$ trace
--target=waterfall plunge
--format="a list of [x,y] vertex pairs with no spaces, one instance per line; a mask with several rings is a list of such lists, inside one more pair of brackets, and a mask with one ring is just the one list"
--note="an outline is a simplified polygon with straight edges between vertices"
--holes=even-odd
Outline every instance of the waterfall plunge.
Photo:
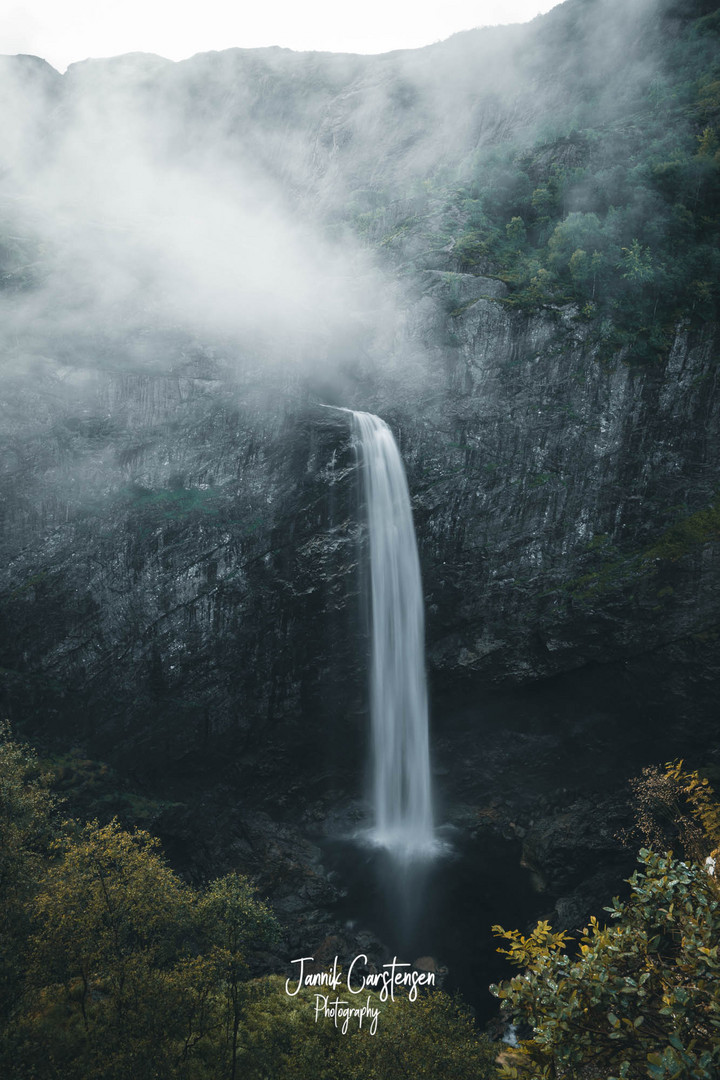
[[372,839],[397,859],[408,860],[431,855],[435,849],[429,752],[427,692],[424,663],[424,612],[419,562],[406,477],[400,453],[387,423],[371,413],[351,412],[362,465],[369,538],[372,623],[371,690],[372,750],[375,820]]

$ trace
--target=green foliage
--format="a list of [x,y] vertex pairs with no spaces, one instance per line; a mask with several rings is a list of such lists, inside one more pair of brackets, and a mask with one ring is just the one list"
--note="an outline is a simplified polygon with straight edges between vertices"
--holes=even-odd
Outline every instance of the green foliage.
[[[35,932],[31,939],[26,1001],[41,1002],[40,1012],[29,1010],[19,1023],[19,1035],[32,1050],[27,1056],[38,1070],[46,1058],[62,1061],[63,1076],[87,1077],[155,1076],[158,1070],[170,1072],[177,1042],[182,1038],[176,1022],[182,1003],[182,980],[178,980],[179,962],[187,955],[185,941],[191,918],[192,895],[160,858],[157,842],[144,832],[126,833],[114,822],[102,828],[93,823],[62,837],[53,844],[53,858],[34,901]],[[76,1036],[59,1051],[56,1039],[59,1018]]]
[[275,977],[253,983],[246,998],[240,1052],[241,1074],[249,1080],[273,1077],[294,1080],[396,1080],[401,1077],[453,1080],[483,1080],[496,1076],[496,1049],[478,1031],[466,1009],[441,992],[422,995],[413,1002],[403,995],[384,1003],[375,991],[360,994],[360,1005],[369,997],[373,1008],[381,1010],[375,1035],[352,1019],[345,1034],[322,1014],[315,1020],[316,992],[304,987],[295,998],[285,996],[283,980]]
[[56,799],[50,791],[51,776],[41,769],[38,757],[32,749],[14,741],[8,723],[3,721],[0,725],[0,911],[5,911],[15,895],[25,893],[34,879],[43,852],[52,838]]
[[277,931],[274,919],[241,875],[230,874],[199,892],[183,883],[164,861],[157,841],[143,830],[126,831],[115,820],[103,826],[58,820],[48,774],[41,773],[35,753],[13,741],[6,725],[0,731],[0,946],[0,968],[3,1016],[0,1031],[0,1075],[15,1078],[79,1080],[171,1080],[234,1077],[233,1035],[237,1036],[243,987],[249,977],[249,953],[268,946]]
[[623,256],[621,262],[623,271],[622,278],[633,282],[642,283],[652,282],[654,275],[651,253],[649,249],[642,246],[637,239],[633,239],[630,247],[622,247]]
[[672,525],[645,554],[646,559],[663,559],[674,561],[682,557],[703,544],[720,540],[720,499],[716,499],[712,505],[691,515],[681,519]]
[[[361,1006],[370,998],[381,1014],[375,1033],[352,1020],[346,1033],[325,1015],[316,1016],[316,991],[306,988],[288,997],[282,978],[251,979],[253,956],[275,944],[279,930],[271,911],[258,900],[248,880],[233,872],[197,890],[182,882],[164,860],[157,840],[144,830],[127,831],[117,822],[80,824],[58,818],[49,775],[42,772],[34,752],[14,742],[7,726],[0,729],[0,965],[3,1015],[0,1019],[0,1076],[9,1080],[270,1080],[354,1080],[444,1076],[451,1080],[478,1080],[495,1075],[494,1050],[462,1008],[441,993],[383,1002],[375,991],[363,992]],[[77,769],[91,789],[107,780],[103,768],[72,755],[55,772],[69,769],[73,782]]]
[[643,869],[630,877],[631,897],[624,903],[616,897],[608,911],[614,923],[607,928],[594,919],[582,933],[576,955],[564,951],[564,935],[554,934],[544,923],[528,938],[495,926],[495,932],[510,944],[504,951],[525,970],[506,983],[492,988],[495,994],[533,1029],[533,1035],[504,1067],[502,1076],[543,1078],[584,1075],[603,1078],[713,1080],[720,1067],[720,898],[715,881],[701,867],[643,850],[639,853]]
[[525,243],[527,238],[527,234],[524,222],[521,217],[516,216],[505,226],[506,236],[511,245],[521,250]]
[[640,833],[646,842],[656,847],[666,847],[680,845],[685,854],[697,862],[711,865],[716,879],[720,853],[720,803],[708,778],[695,771],[686,771],[683,760],[667,763],[663,770],[653,766],[643,769],[641,777],[630,782],[638,807],[636,832]]
[[489,248],[487,235],[475,229],[463,234],[456,242],[453,249],[453,257],[456,261],[461,271],[467,271],[477,267],[480,262],[487,257]]
[[496,1052],[488,1040],[478,1035],[473,1021],[466,1009],[442,993],[433,993],[411,1002],[403,996],[388,1005],[381,1017],[377,1035],[371,1039],[355,1037],[346,1047],[343,1063],[348,1062],[343,1074],[362,1080],[369,1076],[376,1080],[394,1080],[398,1077],[413,1077],[430,1080],[440,1076],[445,1080],[479,1080],[496,1076],[495,1060]]
[[0,725],[0,1023],[10,1010],[19,991],[25,965],[25,951],[23,944],[30,930],[29,905],[43,867],[43,856],[52,840],[55,827],[56,800],[50,790],[51,777],[41,770],[37,756],[31,749],[13,741],[9,725],[3,721]]
[[666,764],[666,774],[669,780],[676,785],[679,792],[689,805],[691,813],[703,830],[704,844],[698,854],[701,858],[708,854],[709,850],[720,847],[720,803],[708,779],[700,776],[697,771],[686,771],[682,760]]
[[122,1077],[191,1076],[204,1057],[224,1076],[234,1077],[234,1049],[239,1021],[240,984],[248,978],[247,950],[262,946],[270,937],[275,925],[267,909],[256,901],[248,883],[235,874],[215,882],[200,896],[181,882],[160,857],[157,842],[144,831],[126,832],[114,822],[100,829],[95,823],[57,843],[62,856],[50,869],[35,900],[36,933],[31,941],[31,961],[27,995],[35,991],[42,1003],[41,1017],[31,1012],[19,1025],[19,1038],[34,1049],[28,1056],[39,1070],[45,1057],[58,1056],[57,1021],[76,1035],[62,1051],[63,1076]]
[[549,238],[547,244],[549,265],[556,270],[562,272],[568,267],[573,256],[578,249],[595,250],[602,242],[600,224],[597,214],[591,213],[572,212],[556,226]]
[[340,1070],[337,1057],[350,1035],[344,1035],[331,1021],[315,1020],[315,992],[303,987],[296,996],[289,997],[285,992],[283,978],[272,976],[249,983],[245,992],[239,1055],[241,1074],[244,1080],[269,1080],[276,1077],[291,1080],[331,1080],[345,1074]]
[[244,999],[242,987],[249,974],[248,948],[270,945],[277,938],[277,925],[269,909],[255,898],[254,891],[247,881],[235,872],[211,883],[200,900],[198,915],[201,928],[211,947],[210,955],[221,987],[220,996],[223,1034],[221,1060],[225,1074],[233,1080],[237,1076],[240,1026]]
[[463,165],[455,185],[448,180],[447,167],[426,182],[413,222],[404,222],[403,261],[410,255],[414,266],[494,275],[507,284],[510,294],[504,303],[524,311],[572,304],[591,330],[600,357],[622,350],[629,360],[648,362],[667,356],[678,323],[701,327],[720,315],[720,86],[717,61],[719,24],[717,17],[683,10],[682,17],[648,45],[648,62],[656,65],[655,47],[663,49],[663,62],[650,83],[630,77],[626,91],[597,109],[597,88],[578,71],[577,107],[555,117],[553,132],[539,129],[520,146],[507,142],[479,149],[474,160]]
[[636,805],[636,824],[628,837],[634,839],[638,833],[644,844],[658,850],[679,850],[687,857],[699,862],[703,861],[713,846],[698,819],[694,803],[689,800],[687,793],[702,783],[696,772],[689,775],[690,784],[676,772],[678,765],[668,765],[663,769],[653,765],[643,769],[641,776],[630,781]]
[[104,762],[90,759],[78,750],[71,750],[65,753],[44,758],[42,763],[52,781],[52,789],[61,796],[69,810],[83,819],[97,819],[104,824],[116,817],[126,826],[148,827],[167,808],[177,804],[148,797],[130,789],[112,767]]

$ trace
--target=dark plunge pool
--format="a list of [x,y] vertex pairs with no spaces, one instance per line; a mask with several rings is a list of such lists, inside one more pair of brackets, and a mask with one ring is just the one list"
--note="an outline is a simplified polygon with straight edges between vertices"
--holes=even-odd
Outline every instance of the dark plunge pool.
[[437,966],[438,980],[447,992],[459,991],[466,1002],[474,1008],[480,1021],[488,1020],[497,1010],[497,1001],[488,991],[489,984],[510,976],[512,969],[499,953],[490,928],[501,921],[508,928],[527,926],[547,905],[547,897],[540,897],[532,890],[529,872],[520,865],[520,843],[487,836],[477,839],[458,829],[440,829],[446,849],[434,859],[399,867],[386,851],[350,841],[326,841],[325,850],[326,865],[337,873],[346,893],[335,913],[347,926],[362,925],[372,930],[387,948],[390,958],[396,955],[401,962],[413,963],[419,958],[432,958]]

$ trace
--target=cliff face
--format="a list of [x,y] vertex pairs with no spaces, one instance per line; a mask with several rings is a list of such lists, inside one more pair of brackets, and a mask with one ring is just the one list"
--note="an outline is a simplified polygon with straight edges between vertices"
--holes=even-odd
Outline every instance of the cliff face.
[[[7,706],[13,716],[85,739],[97,754],[160,771],[195,770],[199,754],[231,753],[253,772],[258,753],[269,770],[287,778],[301,762],[316,779],[357,757],[365,698],[365,652],[358,562],[362,541],[355,460],[344,415],[319,408],[316,387],[243,380],[206,355],[196,355],[172,373],[112,375],[46,367],[5,392],[15,431],[6,460],[5,550],[8,560],[4,627]],[[713,341],[679,332],[667,364],[648,370],[596,359],[584,324],[568,309],[530,318],[506,311],[499,283],[475,277],[428,272],[422,294],[408,313],[409,338],[427,351],[432,374],[420,372],[402,384],[380,377],[362,388],[347,386],[348,403],[385,415],[398,435],[408,470],[423,567],[428,616],[428,661],[440,715],[456,695],[498,682],[523,683],[594,664],[653,658],[661,672],[671,651],[702,653],[714,642],[718,594],[715,444],[718,420]],[[679,710],[698,706],[680,695]],[[718,675],[710,661],[704,679]]]
[[127,767],[160,772],[194,771],[198,752],[214,757],[218,735],[244,767],[255,768],[251,745],[258,743],[275,770],[298,771],[297,746],[305,767],[320,751],[337,713],[357,704],[347,684],[348,655],[354,631],[352,569],[357,560],[357,519],[347,514],[348,435],[343,426],[317,408],[311,417],[300,400],[219,377],[183,375],[86,375],[49,369],[38,378],[31,393],[24,379],[12,404],[22,421],[6,478],[9,489],[5,539],[10,560],[6,604],[6,684],[12,716],[34,716],[46,730],[59,729]]
[[[679,330],[667,362],[648,368],[628,365],[619,354],[607,363],[598,358],[586,326],[572,307],[529,318],[505,312],[501,284],[463,275],[429,273],[427,294],[455,311],[444,319],[448,344],[436,347],[436,362],[445,366],[449,387],[441,408],[427,419],[437,431],[434,448],[426,432],[423,447],[411,455],[415,467],[418,519],[428,568],[426,578],[431,617],[431,661],[437,669],[521,680],[551,675],[586,663],[636,655],[712,629],[717,613],[717,475],[713,448],[718,435],[715,340],[711,331],[695,335]],[[430,320],[435,334],[441,318]]]
[[[150,375],[76,370],[50,364],[4,388],[8,444],[4,477],[3,706],[20,729],[49,749],[109,761],[133,790],[165,799],[151,820],[173,860],[203,877],[227,866],[241,867],[271,896],[288,929],[280,957],[315,948],[330,934],[338,950],[383,952],[379,941],[340,930],[337,907],[391,941],[384,908],[368,909],[368,869],[342,898],[359,869],[316,845],[362,821],[368,722],[362,574],[363,541],[356,462],[344,414],[319,407],[319,386],[239,374],[224,357],[197,350],[171,370]],[[708,755],[717,699],[718,532],[714,511],[718,409],[710,338],[693,341],[680,332],[667,365],[647,371],[597,360],[583,324],[567,310],[529,318],[508,311],[496,281],[429,273],[407,314],[408,347],[427,350],[431,367],[404,378],[347,379],[342,400],[383,414],[397,434],[408,469],[425,588],[435,781],[441,821],[455,824],[465,858],[433,884],[434,921],[422,948],[448,960],[453,979],[484,1013],[487,979],[502,976],[482,927],[549,914],[562,926],[580,926],[632,870],[632,856],[616,838],[632,817],[621,782],[647,764],[679,753]]]

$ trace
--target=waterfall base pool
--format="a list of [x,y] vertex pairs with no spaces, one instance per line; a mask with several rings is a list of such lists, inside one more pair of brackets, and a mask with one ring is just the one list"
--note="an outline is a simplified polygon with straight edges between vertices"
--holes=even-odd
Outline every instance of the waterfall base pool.
[[419,958],[435,959],[444,991],[459,991],[482,1022],[497,1014],[497,1001],[488,991],[489,984],[509,977],[513,970],[498,953],[486,929],[499,922],[509,926],[523,925],[538,914],[543,902],[532,889],[529,872],[520,866],[520,843],[484,836],[480,842],[455,829],[452,847],[446,846],[444,854],[435,859],[409,865],[406,879],[398,876],[396,863],[386,851],[347,840],[331,840],[324,844],[326,864],[337,872],[346,894],[335,910],[337,919],[367,927],[383,942],[390,958],[395,954],[403,961],[414,962]]

